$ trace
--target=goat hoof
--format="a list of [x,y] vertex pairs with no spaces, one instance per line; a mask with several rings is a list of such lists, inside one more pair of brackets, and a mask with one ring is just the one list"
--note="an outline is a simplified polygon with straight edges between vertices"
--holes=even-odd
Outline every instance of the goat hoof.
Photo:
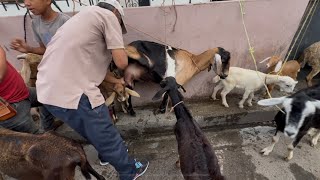
[[285,157],[284,160],[288,162],[289,161],[293,158],[287,157]]
[[317,144],[317,140],[316,142],[313,138],[311,142],[311,147],[315,147]]
[[136,117],[136,114],[134,110],[130,110],[129,112],[130,116]]
[[239,108],[243,109],[245,107],[243,105],[239,105]]
[[154,115],[160,114],[164,114],[166,110],[167,109],[158,109],[160,108],[156,109],[153,111]]
[[224,106],[228,108],[230,106],[227,104],[223,104]]
[[180,161],[178,159],[175,164],[177,168],[180,168]]
[[252,105],[252,103],[248,103],[248,106],[251,107]]
[[265,148],[259,152],[264,156],[268,156],[269,155],[271,151],[270,151],[266,148]]

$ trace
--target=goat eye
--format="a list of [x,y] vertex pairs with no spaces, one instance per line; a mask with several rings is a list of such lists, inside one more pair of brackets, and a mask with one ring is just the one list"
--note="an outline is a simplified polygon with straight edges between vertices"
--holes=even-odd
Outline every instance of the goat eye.
[[290,85],[285,85],[288,87],[290,87]]

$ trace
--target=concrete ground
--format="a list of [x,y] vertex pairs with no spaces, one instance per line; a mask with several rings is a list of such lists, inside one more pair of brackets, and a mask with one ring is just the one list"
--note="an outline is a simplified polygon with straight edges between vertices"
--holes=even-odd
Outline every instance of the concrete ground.
[[[248,128],[228,130],[227,129],[214,132],[210,131],[206,132],[207,137],[211,143],[219,160],[220,167],[227,180],[263,179],[278,180],[311,180],[320,179],[320,144],[313,148],[309,145],[310,137],[306,135],[294,151],[294,156],[292,160],[288,162],[283,159],[287,153],[286,145],[291,141],[286,138],[281,138],[279,142],[275,147],[273,152],[268,156],[263,156],[259,153],[261,149],[268,146],[275,131],[275,127],[265,126],[258,126]],[[135,140],[126,140],[129,147],[129,153],[135,157],[146,159],[150,161],[150,166],[145,175],[140,178],[142,180],[182,180],[183,178],[179,169],[174,166],[177,159],[177,145],[175,136],[171,135],[164,136],[157,136],[140,138]],[[85,148],[91,163],[95,169],[106,177],[106,179],[117,180],[117,174],[110,164],[106,167],[99,166],[96,152],[92,146],[87,145]],[[75,179],[84,179],[78,171]]]
[[[242,95],[237,94],[237,91],[234,91],[226,97],[231,108],[226,108],[221,105],[221,100],[217,101],[213,101],[208,97],[200,100],[185,101],[185,105],[189,108],[194,118],[204,130],[214,149],[219,160],[221,170],[228,180],[266,179],[275,180],[305,180],[320,179],[320,145],[313,147],[309,146],[310,136],[305,136],[295,150],[293,159],[289,162],[283,161],[287,153],[287,148],[286,144],[289,144],[290,140],[282,138],[273,151],[269,156],[263,156],[259,153],[264,147],[268,146],[275,131],[275,127],[273,127],[272,120],[278,108],[273,107],[261,107],[255,103],[262,98],[257,92],[252,107],[245,106],[245,109],[239,109],[237,104],[240,100]],[[176,122],[174,113],[154,115],[152,110],[158,106],[158,102],[151,106],[135,108],[137,115],[136,117],[131,117],[123,113],[119,113],[119,120],[116,125],[128,145],[130,154],[135,157],[150,160],[150,166],[145,175],[140,178],[142,180],[183,180],[180,170],[175,167],[175,163],[178,157],[176,140],[173,134],[173,127]],[[89,160],[95,169],[107,179],[114,180],[118,179],[117,173],[111,165],[103,167],[99,165],[97,153],[93,147],[89,145],[84,145]],[[68,137],[84,142],[86,141],[64,124],[57,132]],[[84,179],[78,169],[75,179],[80,180]],[[306,87],[304,81],[297,85],[296,90]],[[274,90],[273,97],[277,97],[283,94]],[[6,177],[6,180],[13,179]]]

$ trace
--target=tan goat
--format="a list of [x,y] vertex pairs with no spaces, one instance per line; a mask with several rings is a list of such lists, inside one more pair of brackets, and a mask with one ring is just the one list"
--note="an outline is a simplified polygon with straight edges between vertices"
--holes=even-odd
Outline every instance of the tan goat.
[[35,87],[35,81],[33,82],[29,81],[32,79],[36,79],[37,69],[37,67],[40,62],[42,58],[42,55],[32,54],[33,53],[28,53],[26,54],[22,54],[17,56],[18,61],[19,60],[22,60],[23,64],[20,73],[25,83],[29,86]]
[[[295,60],[290,60],[286,62],[283,67],[280,74],[278,75],[284,76],[288,76],[295,80],[297,80],[298,73],[300,70],[300,64]],[[270,57],[269,57],[260,62],[261,63],[268,61],[266,65],[267,69],[267,74],[278,74],[278,73],[282,66],[283,62],[279,56],[272,56]],[[269,84],[268,87],[269,92],[271,93],[275,85],[273,84]]]
[[[111,106],[113,111],[112,118],[114,123],[117,122],[118,118],[115,112],[113,104],[115,99],[119,102],[124,113],[128,113],[127,110],[128,105],[128,100],[130,95],[136,97],[140,97],[140,96],[137,92],[126,87],[122,84],[120,83],[108,82],[107,80],[108,78],[106,77],[99,87],[106,100],[105,104],[109,107]],[[110,72],[108,72],[107,76],[111,77],[116,78],[114,74]]]
[[312,85],[312,81],[313,77],[317,75],[320,71],[320,42],[316,42],[304,50],[303,54],[299,57],[300,64],[302,68],[307,64],[312,67],[312,71],[310,72],[306,78],[308,86],[311,87]]

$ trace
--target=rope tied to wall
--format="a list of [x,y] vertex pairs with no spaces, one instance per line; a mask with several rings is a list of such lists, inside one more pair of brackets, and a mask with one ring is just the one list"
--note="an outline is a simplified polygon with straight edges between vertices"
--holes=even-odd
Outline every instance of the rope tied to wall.
[[[254,54],[254,48],[251,44],[249,36],[247,30],[246,25],[244,19],[245,12],[244,11],[244,6],[242,1],[245,1],[243,0],[239,0],[239,4],[241,13],[242,22],[246,36],[249,48],[248,50],[253,60],[255,66],[255,70],[257,74],[257,75],[263,83],[264,86],[266,90],[269,97],[269,98],[273,98],[272,97],[265,82],[262,78],[258,72],[257,64]],[[281,108],[276,105],[276,106],[281,112],[285,114],[285,112],[283,112]]]

